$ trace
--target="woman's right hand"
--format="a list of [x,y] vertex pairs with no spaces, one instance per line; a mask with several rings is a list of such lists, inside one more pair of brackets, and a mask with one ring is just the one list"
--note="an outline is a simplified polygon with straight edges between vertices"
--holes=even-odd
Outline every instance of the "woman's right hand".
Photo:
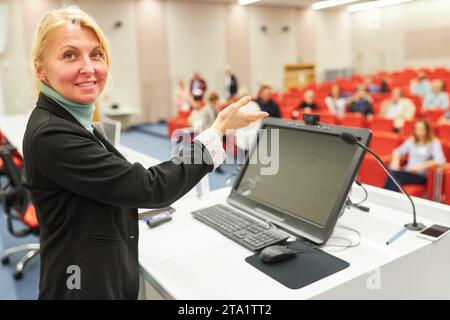
[[263,119],[269,115],[267,112],[246,112],[238,110],[245,105],[252,101],[251,96],[247,96],[242,98],[236,102],[228,106],[221,111],[219,113],[211,128],[213,128],[217,131],[223,136],[227,130],[236,130],[244,127],[250,124],[255,121]]
[[398,160],[392,160],[390,166],[392,170],[400,170],[400,161]]

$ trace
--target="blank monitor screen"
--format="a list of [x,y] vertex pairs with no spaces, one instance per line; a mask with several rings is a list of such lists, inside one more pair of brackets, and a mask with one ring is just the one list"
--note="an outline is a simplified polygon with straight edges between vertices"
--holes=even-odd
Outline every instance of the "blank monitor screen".
[[334,135],[287,128],[276,128],[279,132],[279,143],[278,154],[279,162],[278,171],[271,175],[261,175],[261,168],[266,167],[261,163],[258,148],[268,142],[267,150],[271,150],[273,127],[267,126],[268,134],[260,136],[257,148],[251,155],[247,166],[236,188],[237,193],[272,208],[321,227],[325,226],[332,212],[340,193],[351,170],[352,161],[357,147],[344,143],[338,135]]

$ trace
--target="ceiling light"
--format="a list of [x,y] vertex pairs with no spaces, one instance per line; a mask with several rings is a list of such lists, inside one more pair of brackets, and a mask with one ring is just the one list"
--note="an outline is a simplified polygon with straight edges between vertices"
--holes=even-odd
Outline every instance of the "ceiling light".
[[353,2],[360,1],[358,0],[327,0],[325,1],[320,1],[312,4],[312,8],[315,10],[319,10],[333,7],[351,3]]
[[242,5],[246,5],[260,1],[261,0],[239,0],[239,4]]
[[396,5],[412,1],[413,0],[377,0],[379,1],[374,1],[361,3],[348,6],[347,9],[348,12],[356,12],[374,9],[379,8]]

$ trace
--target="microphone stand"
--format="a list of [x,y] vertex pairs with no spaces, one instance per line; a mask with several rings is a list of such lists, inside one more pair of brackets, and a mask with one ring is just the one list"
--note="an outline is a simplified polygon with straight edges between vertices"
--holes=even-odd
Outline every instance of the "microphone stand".
[[365,150],[372,154],[383,168],[395,184],[402,192],[404,194],[405,194],[411,203],[413,210],[413,222],[408,224],[405,224],[405,228],[409,230],[415,231],[419,231],[425,229],[425,225],[421,223],[418,223],[416,219],[416,211],[415,206],[410,196],[409,195],[403,188],[396,178],[392,175],[390,171],[378,155],[375,153],[369,148],[368,148],[356,139],[356,144],[357,144]]

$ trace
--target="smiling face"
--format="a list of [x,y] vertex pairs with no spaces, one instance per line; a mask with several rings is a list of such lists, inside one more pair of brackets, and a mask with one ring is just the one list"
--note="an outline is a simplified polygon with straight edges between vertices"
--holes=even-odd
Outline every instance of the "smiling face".
[[39,78],[47,85],[51,87],[67,99],[80,103],[93,103],[101,93],[106,83],[109,68],[105,53],[94,31],[88,27],[75,28],[64,25],[57,28],[52,36],[51,42],[45,53],[44,62],[36,64],[36,71]]

